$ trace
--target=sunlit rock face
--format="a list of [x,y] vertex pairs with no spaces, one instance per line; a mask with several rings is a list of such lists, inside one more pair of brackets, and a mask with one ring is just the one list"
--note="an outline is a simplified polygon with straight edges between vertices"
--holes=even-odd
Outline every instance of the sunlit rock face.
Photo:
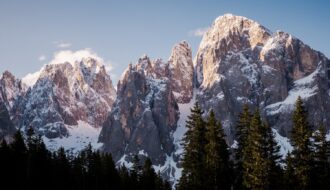
[[190,47],[187,42],[181,42],[173,47],[171,55],[169,59],[170,76],[173,92],[175,96],[178,103],[188,103],[191,99],[193,95],[193,79],[194,71],[192,57],[192,52]]
[[232,142],[234,135],[234,127],[237,116],[244,103],[254,109],[259,108],[270,125],[279,130],[281,134],[287,136],[291,128],[291,116],[295,100],[299,95],[303,98],[310,113],[311,122],[316,125],[321,122],[329,124],[329,108],[328,104],[329,100],[329,90],[327,70],[330,61],[322,54],[312,49],[298,39],[287,33],[279,31],[273,33],[261,25],[254,21],[243,17],[227,14],[216,19],[212,26],[205,34],[196,55],[195,62],[195,72],[196,86],[200,89],[197,95],[197,99],[201,104],[203,109],[208,110],[213,109],[217,115],[221,118],[230,142]]
[[13,109],[15,102],[21,97],[25,95],[27,88],[27,87],[21,80],[16,78],[13,74],[8,71],[6,71],[1,75],[0,80],[0,101],[3,102],[9,112]]
[[103,124],[112,105],[115,99],[116,93],[109,75],[107,73],[104,66],[97,57],[88,56],[81,56],[66,62],[56,62],[45,65],[38,73],[37,79],[34,84],[30,86],[24,97],[21,101],[17,102],[16,109],[19,114],[14,119],[18,127],[25,129],[29,127],[34,128],[36,132],[49,138],[66,137],[70,136],[67,129],[68,126],[77,126],[79,121],[87,123],[91,126],[98,128]]

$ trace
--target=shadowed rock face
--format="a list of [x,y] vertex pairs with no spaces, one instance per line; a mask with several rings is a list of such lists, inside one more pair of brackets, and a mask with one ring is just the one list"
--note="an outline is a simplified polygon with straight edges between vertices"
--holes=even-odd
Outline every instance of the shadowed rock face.
[[33,127],[39,134],[44,135],[49,138],[54,138],[68,135],[66,125],[77,125],[79,120],[87,123],[94,127],[100,127],[105,120],[115,98],[115,92],[110,77],[106,72],[104,67],[93,58],[85,58],[73,63],[65,62],[67,63],[51,64],[47,65],[43,68],[37,81],[27,92],[23,99],[19,101],[16,107],[20,114],[15,119],[19,127]]
[[13,124],[11,119],[11,115],[15,115],[18,113],[14,112],[13,108],[16,102],[24,95],[26,91],[26,87],[21,81],[21,80],[15,78],[15,76],[8,71],[6,71],[1,75],[0,82],[0,139],[4,138],[4,137],[8,140],[10,140],[9,136],[13,135],[16,130],[15,126]]
[[311,122],[316,126],[321,122],[328,124],[329,112],[329,97],[328,93],[329,89],[327,72],[327,67],[328,59],[322,54],[312,49],[293,36],[284,32],[280,32],[272,33],[264,27],[256,22],[243,17],[229,15],[225,15],[216,19],[213,25],[204,36],[195,58],[197,87],[199,87],[199,91],[196,98],[200,102],[203,109],[208,110],[212,108],[221,119],[226,129],[229,141],[232,142],[234,135],[234,127],[236,118],[243,104],[247,104],[254,109],[259,108],[269,124],[280,131],[282,135],[288,136],[291,127],[291,116],[295,100],[299,95],[303,98],[310,113]]
[[169,74],[168,64],[158,60],[151,62],[147,56],[139,59],[138,65],[130,65],[123,75],[118,84],[117,91],[117,97],[112,110],[107,120],[104,124],[100,136],[99,140],[104,143],[103,150],[112,153],[113,157],[117,162],[123,155],[127,155],[128,159],[133,155],[137,154],[142,151],[151,158],[155,164],[164,163],[166,156],[173,152],[174,148],[172,139],[170,134],[176,129],[176,124],[179,116],[177,103],[172,92],[172,87],[169,79],[167,73]]
[[104,124],[100,136],[99,141],[104,143],[103,150],[112,153],[113,157],[117,161],[124,156],[125,159],[130,160],[132,155],[143,153],[151,158],[154,164],[164,164],[166,157],[174,152],[174,147],[172,135],[176,128],[179,117],[179,112],[177,103],[186,103],[191,100],[193,93],[193,79],[194,71],[191,54],[191,50],[189,46],[186,42],[181,42],[173,47],[171,55],[168,62],[158,59],[152,62],[146,55],[139,59],[137,64],[128,68],[124,73],[118,84],[117,91],[117,98],[114,104],[111,112],[107,120]]
[[16,130],[10,118],[9,112],[8,111],[4,103],[5,102],[0,102],[0,139],[6,138],[4,139],[8,140],[8,137],[9,139],[11,135],[13,135]]

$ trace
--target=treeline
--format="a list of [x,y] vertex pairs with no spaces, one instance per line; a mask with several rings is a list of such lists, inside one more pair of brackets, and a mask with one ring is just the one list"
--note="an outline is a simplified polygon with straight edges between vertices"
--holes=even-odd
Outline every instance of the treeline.
[[210,112],[208,117],[205,121],[202,116],[203,112],[197,102],[192,109],[186,125],[188,129],[184,137],[184,154],[181,162],[183,167],[182,176],[177,185],[177,189],[182,190],[227,190],[225,189],[277,190],[287,189],[294,190],[301,190],[314,189],[321,190],[330,189],[329,143],[326,139],[326,131],[324,126],[318,126],[318,130],[313,133],[312,127],[307,120],[307,112],[300,97],[299,97],[296,102],[292,119],[293,123],[291,134],[291,143],[293,147],[293,151],[288,154],[284,160],[280,154],[280,147],[276,141],[271,128],[261,118],[258,109],[252,114],[248,107],[244,106],[236,127],[236,139],[237,143],[235,148],[231,149],[227,146],[225,139],[225,134],[220,122],[216,119],[213,111]]
[[115,164],[110,154],[102,153],[93,150],[90,144],[76,156],[68,156],[62,147],[57,152],[51,153],[46,147],[40,136],[35,134],[31,128],[27,133],[27,137],[25,140],[19,131],[15,134],[13,142],[8,145],[6,141],[2,140],[0,148],[0,170],[1,174],[0,183],[1,188],[29,190],[41,189],[84,190],[145,190],[167,190],[171,189],[170,185],[167,181],[163,181],[159,174],[156,174],[153,168],[150,159],[146,159],[143,166],[137,155],[134,158],[133,165],[131,169],[125,167],[124,165],[116,169]]

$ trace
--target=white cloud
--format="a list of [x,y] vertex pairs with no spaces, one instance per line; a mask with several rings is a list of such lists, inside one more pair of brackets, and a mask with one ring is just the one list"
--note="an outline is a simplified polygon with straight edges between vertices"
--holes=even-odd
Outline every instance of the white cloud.
[[46,60],[46,56],[44,55],[42,55],[38,57],[38,60],[41,61],[45,61]]
[[190,36],[201,37],[208,31],[209,27],[206,27],[202,28],[198,28],[189,32],[189,34]]
[[87,58],[91,58],[95,59],[98,63],[104,64],[105,63],[103,59],[103,58],[100,57],[94,52],[90,49],[82,49],[84,50],[73,51],[69,50],[65,50],[57,52],[55,52],[54,57],[54,59],[48,64],[59,64],[63,63],[68,62],[72,64],[76,62],[76,61],[80,62],[82,59]]
[[29,73],[24,77],[22,79],[23,83],[27,85],[28,87],[32,87],[37,81],[39,77],[41,72],[39,71],[34,73]]
[[57,48],[67,48],[72,46],[72,44],[68,42],[65,42],[61,40],[62,41],[56,41],[52,42],[56,45]]
[[113,67],[111,63],[109,62],[108,62],[103,65],[105,65],[105,69],[107,73],[110,73],[113,69]]
[[75,61],[76,62],[79,62],[86,58],[90,58],[95,59],[100,66],[103,65],[105,68],[106,72],[110,75],[112,79],[116,76],[115,75],[113,71],[113,62],[109,61],[106,61],[90,49],[86,48],[88,49],[76,50],[78,51],[64,50],[60,51],[55,53],[54,56],[53,60],[48,63],[51,64],[61,64],[67,62],[68,62],[74,66]]

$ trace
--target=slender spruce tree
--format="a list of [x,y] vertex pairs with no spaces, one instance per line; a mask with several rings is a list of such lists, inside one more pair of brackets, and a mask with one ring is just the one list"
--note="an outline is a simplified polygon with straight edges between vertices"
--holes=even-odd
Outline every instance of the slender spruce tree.
[[265,189],[269,189],[269,163],[268,156],[266,152],[267,139],[266,132],[265,128],[261,120],[259,111],[257,110],[254,114],[250,125],[250,129],[247,138],[246,145],[243,150],[243,159],[242,163],[243,171],[243,187],[246,189],[261,190]]
[[239,116],[238,123],[236,126],[236,140],[237,146],[234,151],[235,165],[235,174],[234,189],[239,189],[237,190],[243,189],[243,170],[242,166],[243,156],[243,150],[245,149],[247,138],[249,132],[251,120],[252,116],[247,105],[244,105],[242,111]]
[[282,189],[291,190],[297,189],[297,183],[296,177],[294,173],[293,158],[292,154],[289,152],[288,151],[285,161],[285,167],[284,174],[283,179],[284,177],[283,183],[284,181],[284,188]]
[[312,184],[313,188],[325,190],[330,188],[329,175],[329,171],[330,169],[328,159],[329,161],[329,144],[327,140],[326,139],[326,130],[324,126],[322,125],[316,132],[315,130],[313,137],[314,141],[314,145],[313,162],[314,162],[313,169],[313,176],[312,178],[313,182]]
[[191,114],[186,122],[187,131],[183,139],[184,153],[183,152],[182,167],[183,167],[182,176],[178,184],[178,189],[186,189],[197,190],[202,189],[206,186],[206,178],[207,174],[205,174],[205,146],[207,141],[205,137],[206,130],[205,123],[202,117],[203,113],[197,101],[194,106],[191,110]]
[[216,120],[213,110],[211,110],[209,117],[206,124],[207,128],[206,135],[207,143],[205,147],[206,151],[206,166],[205,168],[208,175],[207,181],[207,185],[204,189],[216,190],[221,189],[225,190],[226,189],[230,189],[232,181],[231,176],[231,165],[229,159],[229,155],[228,146],[225,140],[225,135],[221,123]]
[[303,190],[311,188],[311,183],[312,161],[312,151],[311,147],[312,145],[311,141],[312,133],[311,127],[307,120],[308,115],[307,111],[304,106],[301,97],[299,96],[295,104],[295,109],[293,115],[293,128],[291,134],[291,143],[293,147],[292,155],[294,171],[297,181],[297,188]]
[[13,183],[13,189],[22,189],[26,187],[27,177],[26,179],[27,165],[27,148],[25,144],[24,139],[20,130],[18,130],[14,135],[14,139],[12,143],[10,144],[10,148],[12,152],[12,160],[13,166],[12,164],[13,169],[12,169],[14,176],[11,176],[20,181],[20,183]]
[[130,172],[131,179],[134,187],[137,189],[141,189],[141,185],[142,169],[143,169],[141,165],[140,160],[138,156],[139,155],[134,155],[133,160],[133,164],[132,168]]
[[150,159],[148,157],[145,161],[142,172],[141,180],[142,188],[144,190],[154,190],[156,187],[157,175],[152,167],[152,163]]
[[275,139],[275,134],[274,134],[272,129],[268,124],[264,123],[262,127],[265,127],[266,134],[266,145],[265,149],[268,161],[268,172],[269,188],[270,190],[274,190],[281,189],[283,185],[283,173],[280,164],[282,161],[282,157],[280,153],[280,147],[276,140]]

